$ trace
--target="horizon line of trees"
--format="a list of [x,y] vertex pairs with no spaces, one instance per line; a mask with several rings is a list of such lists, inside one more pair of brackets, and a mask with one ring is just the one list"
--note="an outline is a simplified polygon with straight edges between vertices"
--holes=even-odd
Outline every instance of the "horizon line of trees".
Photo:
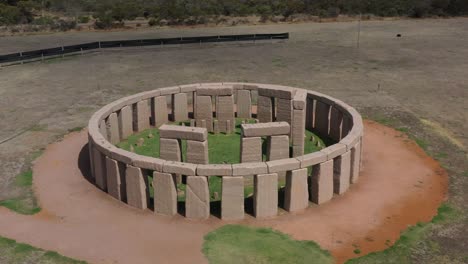
[[239,16],[258,15],[263,17],[282,16],[286,18],[294,14],[307,14],[322,17],[335,17],[341,14],[347,15],[368,14],[385,17],[404,16],[415,17],[438,16],[453,16],[468,15],[468,0],[337,0],[0,0],[0,25],[27,24],[34,23],[39,13],[44,11],[51,12],[58,12],[74,18],[84,13],[90,14],[97,19],[96,23],[102,23],[104,27],[109,24],[126,20],[133,20],[137,17],[150,18],[157,21],[163,20],[183,21],[188,18],[193,17],[201,18],[211,16]]

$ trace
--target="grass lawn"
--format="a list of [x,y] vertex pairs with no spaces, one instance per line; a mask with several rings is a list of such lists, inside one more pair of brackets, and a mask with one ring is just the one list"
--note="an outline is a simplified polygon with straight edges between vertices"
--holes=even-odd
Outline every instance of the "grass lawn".
[[300,241],[292,239],[287,235],[273,230],[269,228],[256,228],[238,225],[226,225],[218,229],[209,233],[205,237],[205,241],[203,247],[203,252],[211,264],[247,263],[257,264],[266,263],[270,264],[281,263],[286,263],[290,264],[297,263],[312,263],[323,264],[334,263],[331,255],[326,251],[320,248],[317,244],[312,241]]
[[56,252],[39,249],[23,243],[18,243],[14,240],[6,238],[0,236],[0,263],[8,263],[12,264],[21,263],[30,263],[45,264],[49,263],[60,264],[76,264],[87,263],[83,261],[79,261],[68,258],[61,255]]
[[[242,119],[236,119],[236,128],[234,133],[228,134],[220,133],[218,134],[208,133],[209,160],[210,164],[221,164],[225,163],[230,164],[240,163],[241,129]],[[159,157],[159,132],[157,128],[152,128],[132,135],[117,144],[117,147],[130,151],[132,147],[135,153],[142,155],[154,157]],[[306,129],[305,145],[304,149],[306,154],[318,151],[323,148],[318,146],[310,140],[312,136],[323,146],[327,143],[311,132]],[[209,177],[209,186],[211,201],[218,201],[221,196],[221,178],[217,177]],[[185,184],[179,184],[178,187],[179,192],[178,197],[179,201],[185,201]],[[252,195],[253,191],[252,182],[246,181],[244,189],[246,197]],[[182,156],[182,160],[185,161],[186,145],[186,140],[181,140]],[[263,160],[266,161],[266,140],[262,138],[264,152],[263,155]],[[171,124],[181,125],[182,122],[187,126],[191,123],[187,121],[186,121]],[[149,176],[150,187],[152,183],[152,173]],[[140,137],[144,140],[142,144],[138,144]],[[254,119],[249,119],[247,123],[254,123]],[[279,182],[279,187],[284,186],[284,182]],[[150,188],[150,196],[153,197],[153,190]],[[217,198],[215,194],[217,192]]]

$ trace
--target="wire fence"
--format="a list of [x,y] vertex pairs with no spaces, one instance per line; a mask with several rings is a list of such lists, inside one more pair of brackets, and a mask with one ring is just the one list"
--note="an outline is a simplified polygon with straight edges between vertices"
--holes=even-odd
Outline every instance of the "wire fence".
[[93,42],[75,45],[64,46],[45,49],[22,52],[0,55],[0,63],[9,63],[20,62],[38,59],[42,59],[53,56],[63,56],[67,54],[88,51],[98,49],[122,47],[155,46],[174,45],[187,44],[227,42],[258,41],[256,40],[268,40],[289,39],[289,33],[279,33],[275,34],[254,34],[232,35],[205,36],[193,37],[164,38],[158,39],[143,39],[127,40],[103,41]]

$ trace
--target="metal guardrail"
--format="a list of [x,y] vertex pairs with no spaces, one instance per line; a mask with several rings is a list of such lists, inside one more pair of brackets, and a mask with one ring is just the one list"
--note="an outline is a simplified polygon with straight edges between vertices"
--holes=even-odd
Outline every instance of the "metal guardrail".
[[254,34],[232,35],[207,36],[195,37],[164,38],[158,39],[144,39],[128,40],[106,41],[93,42],[75,45],[57,47],[46,49],[37,50],[8,54],[0,55],[0,63],[7,63],[23,61],[54,56],[105,48],[126,47],[149,46],[155,46],[186,44],[226,42],[249,41],[283,39],[289,39],[289,33],[279,33],[277,34]]

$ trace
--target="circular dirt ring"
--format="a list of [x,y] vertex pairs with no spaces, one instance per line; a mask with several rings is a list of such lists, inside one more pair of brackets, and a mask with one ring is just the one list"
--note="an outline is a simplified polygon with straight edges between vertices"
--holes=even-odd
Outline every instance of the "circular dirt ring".
[[[188,221],[181,216],[170,217],[156,216],[149,210],[137,210],[122,203],[116,203],[113,198],[96,188],[84,176],[87,154],[87,132],[83,132],[67,135],[62,141],[50,145],[34,165],[34,187],[43,211],[35,216],[20,215],[0,207],[0,235],[49,250],[55,250],[62,254],[94,263],[151,263],[157,262],[198,263],[207,262],[201,251],[204,234],[226,223],[214,217],[203,221]],[[373,122],[365,122],[363,166],[359,184],[352,186],[348,192],[331,203],[310,208],[296,215],[285,214],[269,220],[248,219],[234,223],[271,227],[291,235],[296,239],[317,241],[323,248],[331,251],[339,263],[356,256],[353,252],[353,244],[358,244],[363,254],[388,247],[385,242],[388,238],[393,243],[407,226],[431,219],[436,213],[439,205],[445,198],[447,187],[447,174],[438,164],[413,142],[399,132]],[[174,255],[175,248],[184,248]]]

